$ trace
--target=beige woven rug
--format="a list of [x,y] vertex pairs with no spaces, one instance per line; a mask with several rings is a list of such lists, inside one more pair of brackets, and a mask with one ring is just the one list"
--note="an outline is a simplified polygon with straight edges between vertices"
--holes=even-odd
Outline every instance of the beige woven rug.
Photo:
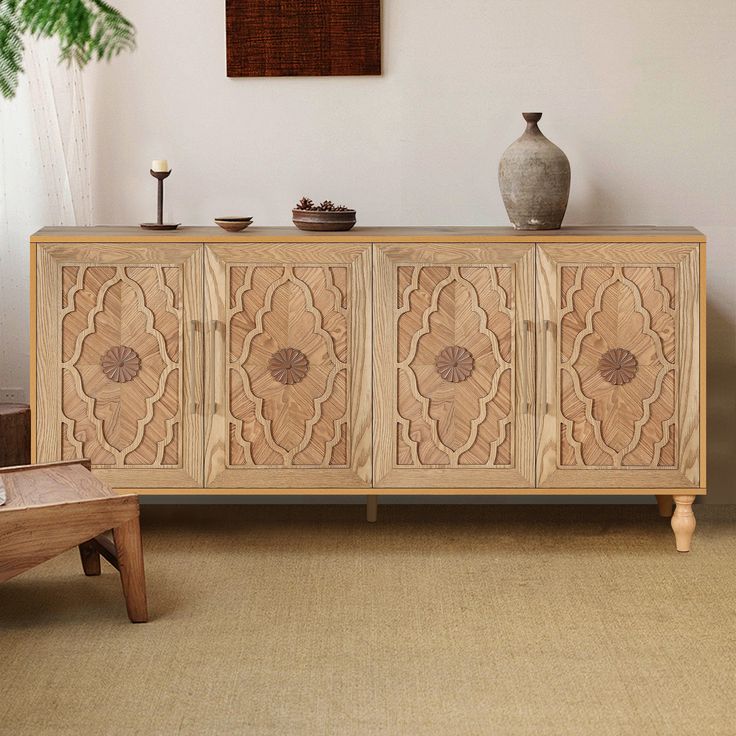
[[144,533],[152,622],[144,626],[127,624],[118,579],[108,566],[101,578],[85,578],[74,551],[0,586],[0,733],[16,736],[205,734],[450,736],[495,734],[689,735],[736,734],[736,508],[698,506],[699,525],[690,555],[676,554],[670,530],[653,505],[552,507],[381,507],[377,525],[365,524],[361,507],[146,507]]

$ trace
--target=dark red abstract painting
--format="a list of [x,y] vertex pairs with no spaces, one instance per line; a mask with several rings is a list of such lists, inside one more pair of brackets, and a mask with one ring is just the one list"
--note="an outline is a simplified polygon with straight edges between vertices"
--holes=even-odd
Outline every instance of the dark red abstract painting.
[[380,0],[226,0],[227,63],[228,77],[259,76],[312,76],[379,75],[381,71]]

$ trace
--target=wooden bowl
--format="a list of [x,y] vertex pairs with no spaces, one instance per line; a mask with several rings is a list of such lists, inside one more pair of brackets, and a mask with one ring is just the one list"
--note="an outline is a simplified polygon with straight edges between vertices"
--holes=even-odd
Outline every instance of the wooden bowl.
[[223,217],[214,219],[215,223],[227,231],[232,232],[238,232],[243,230],[249,226],[252,222],[253,217]]
[[306,210],[293,209],[293,222],[296,227],[302,230],[315,231],[343,231],[350,230],[356,223],[356,210],[334,211]]

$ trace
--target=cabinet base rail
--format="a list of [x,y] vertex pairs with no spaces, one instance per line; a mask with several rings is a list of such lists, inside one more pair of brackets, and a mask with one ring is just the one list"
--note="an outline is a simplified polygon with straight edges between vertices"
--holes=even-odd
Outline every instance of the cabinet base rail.
[[682,489],[672,489],[665,492],[661,489],[476,489],[418,489],[414,488],[372,489],[375,493],[365,494],[365,489],[311,489],[307,488],[231,489],[208,489],[198,488],[168,489],[113,489],[121,493],[138,493],[142,495],[200,495],[205,497],[215,495],[249,496],[258,495],[322,495],[328,498],[333,495],[366,495],[366,522],[377,523],[379,495],[525,495],[548,496],[568,495],[589,496],[631,496],[654,495],[660,517],[670,518],[678,552],[689,552],[696,524],[695,516],[692,508],[697,496],[706,494],[706,488],[688,489],[688,494],[682,494]]

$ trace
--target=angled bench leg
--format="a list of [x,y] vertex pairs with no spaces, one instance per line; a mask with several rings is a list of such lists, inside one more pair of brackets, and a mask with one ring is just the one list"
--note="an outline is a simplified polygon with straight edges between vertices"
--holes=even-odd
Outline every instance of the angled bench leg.
[[85,575],[90,576],[97,576],[101,574],[101,566],[100,555],[97,546],[92,539],[79,545],[79,549],[82,565]]
[[148,617],[143,555],[139,519],[135,518],[113,529],[113,534],[123,591],[130,620],[135,623],[147,622]]

